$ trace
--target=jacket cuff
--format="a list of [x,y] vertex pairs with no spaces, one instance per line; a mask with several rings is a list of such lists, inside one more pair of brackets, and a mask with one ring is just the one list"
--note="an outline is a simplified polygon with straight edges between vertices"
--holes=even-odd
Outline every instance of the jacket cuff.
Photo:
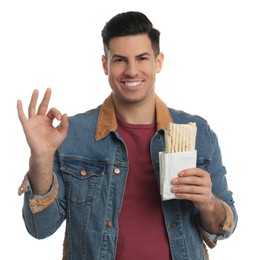
[[18,189],[18,195],[20,196],[24,193],[28,191],[30,188],[29,182],[27,174],[24,176],[24,178],[21,184]]
[[203,240],[207,245],[211,249],[215,247],[218,239],[222,239],[228,234],[232,232],[234,228],[234,214],[232,210],[228,204],[221,200],[222,205],[225,211],[226,216],[225,219],[221,225],[220,224],[220,229],[222,233],[222,235],[213,234],[204,230],[198,223],[198,229],[201,236]]
[[57,196],[58,192],[59,185],[58,182],[56,175],[54,174],[53,178],[53,182],[52,186],[50,190],[47,194],[43,195],[33,195],[33,193],[30,184],[27,174],[26,174],[18,190],[18,194],[19,196],[28,191],[32,192],[31,193],[31,197],[29,200],[29,205],[31,210],[33,214],[37,213],[43,210],[48,207],[53,203]]
[[222,205],[224,208],[226,215],[225,221],[224,221],[220,227],[220,228],[223,233],[226,232],[231,232],[233,230],[235,221],[234,220],[234,214],[232,210],[227,203],[221,200]]

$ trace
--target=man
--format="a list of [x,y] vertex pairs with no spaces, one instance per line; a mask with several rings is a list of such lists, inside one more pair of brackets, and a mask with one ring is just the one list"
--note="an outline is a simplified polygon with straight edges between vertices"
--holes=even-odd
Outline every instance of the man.
[[[33,92],[28,111],[28,119],[24,114],[21,101],[17,103],[18,113],[31,153],[28,172],[19,190],[19,194],[24,193],[23,217],[28,231],[32,236],[40,239],[52,235],[66,219],[66,228],[63,259],[140,259],[180,260],[185,259],[208,259],[205,243],[212,249],[216,244],[218,239],[228,238],[234,231],[237,223],[237,215],[232,195],[228,189],[225,176],[226,172],[221,160],[220,148],[215,134],[204,119],[168,108],[155,93],[155,80],[163,65],[163,55],[160,51],[159,44],[160,34],[145,15],[139,12],[125,12],[117,15],[107,22],[102,32],[104,51],[102,62],[104,71],[107,76],[112,92],[102,105],[85,113],[70,117],[54,108],[48,109],[51,94],[51,90],[47,89],[37,111],[38,90]],[[171,182],[177,199],[161,201],[159,186],[159,152],[165,150],[164,131],[170,122],[182,124],[195,121],[198,129],[196,142],[197,158],[197,168],[185,169]],[[59,127],[55,128],[52,123],[55,118],[60,121]]]

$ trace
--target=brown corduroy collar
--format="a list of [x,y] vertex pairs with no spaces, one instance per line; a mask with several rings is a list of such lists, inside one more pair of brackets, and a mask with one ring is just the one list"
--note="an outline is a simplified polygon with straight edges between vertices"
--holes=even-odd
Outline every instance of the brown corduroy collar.
[[[95,139],[98,141],[106,136],[111,132],[113,132],[117,130],[117,123],[115,109],[113,101],[112,94],[104,101],[104,102],[101,107],[99,113],[97,124]],[[172,122],[172,118],[168,109],[164,102],[156,95],[155,95],[156,117],[157,130],[164,129],[166,129],[170,121],[171,122]]]

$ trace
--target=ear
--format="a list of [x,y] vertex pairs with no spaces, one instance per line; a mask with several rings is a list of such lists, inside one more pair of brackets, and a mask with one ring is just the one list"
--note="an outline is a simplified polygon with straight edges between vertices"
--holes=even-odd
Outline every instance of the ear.
[[107,59],[105,55],[102,55],[102,64],[105,75],[108,75],[108,66]]
[[156,73],[159,73],[161,71],[164,59],[164,54],[163,53],[159,53],[156,58],[156,62],[155,60],[156,64]]

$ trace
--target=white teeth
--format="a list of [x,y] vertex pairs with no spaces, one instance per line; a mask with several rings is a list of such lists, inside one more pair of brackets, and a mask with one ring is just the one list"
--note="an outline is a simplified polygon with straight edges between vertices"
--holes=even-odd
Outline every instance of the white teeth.
[[142,82],[140,81],[138,82],[125,82],[126,85],[130,87],[134,87],[140,84]]

